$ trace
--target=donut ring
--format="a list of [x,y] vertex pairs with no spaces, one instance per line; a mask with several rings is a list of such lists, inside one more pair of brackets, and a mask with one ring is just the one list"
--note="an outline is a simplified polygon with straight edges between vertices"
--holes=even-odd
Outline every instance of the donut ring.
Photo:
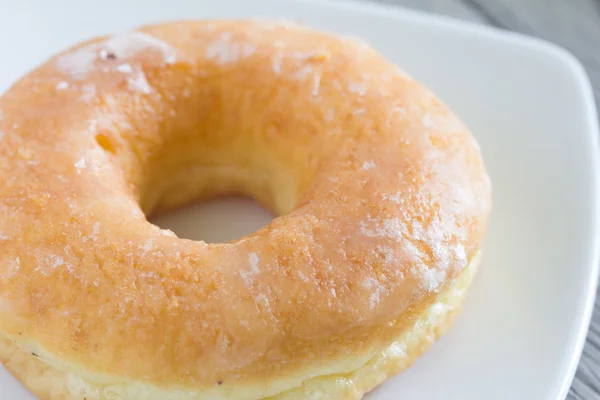
[[[0,359],[25,385],[44,399],[357,399],[389,376],[407,367],[449,326],[475,270],[490,209],[490,184],[476,141],[457,117],[436,97],[364,43],[299,26],[266,21],[228,20],[161,23],[111,37],[95,38],[62,52],[20,80],[0,99]],[[245,192],[280,215],[259,231],[230,243],[214,244],[182,239],[149,223],[145,216],[203,197],[232,192]]]

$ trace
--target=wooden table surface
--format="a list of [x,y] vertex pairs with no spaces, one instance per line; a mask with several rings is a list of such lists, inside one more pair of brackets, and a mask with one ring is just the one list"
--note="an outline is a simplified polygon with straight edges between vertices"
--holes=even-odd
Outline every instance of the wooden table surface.
[[[555,43],[567,49],[579,59],[585,67],[593,86],[597,106],[600,110],[600,0],[372,0],[378,2],[398,5],[445,15],[539,37]],[[580,364],[567,399],[572,400],[600,400],[600,293],[596,300],[595,310]]]

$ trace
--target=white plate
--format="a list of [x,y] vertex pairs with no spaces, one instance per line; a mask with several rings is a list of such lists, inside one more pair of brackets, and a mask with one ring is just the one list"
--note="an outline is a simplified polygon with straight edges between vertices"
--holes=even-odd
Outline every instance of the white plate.
[[[597,123],[589,83],[580,65],[566,52],[540,41],[423,14],[365,4],[338,2],[255,0],[190,1],[186,0],[145,0],[142,7],[132,0],[83,1],[79,0],[27,1],[0,0],[0,90],[4,90],[13,80],[57,50],[91,35],[127,29],[133,25],[168,19],[233,16],[282,16],[301,20],[318,27],[360,35],[439,94],[470,126],[481,144],[494,186],[494,207],[483,265],[456,326],[407,372],[390,380],[368,397],[372,399],[559,399],[565,396],[577,364],[590,318],[597,281],[598,241]],[[0,376],[3,398],[17,400],[33,398],[3,370]],[[244,230],[261,221],[253,220],[240,229]],[[223,215],[237,205],[222,206]],[[223,231],[211,237],[221,238]]]

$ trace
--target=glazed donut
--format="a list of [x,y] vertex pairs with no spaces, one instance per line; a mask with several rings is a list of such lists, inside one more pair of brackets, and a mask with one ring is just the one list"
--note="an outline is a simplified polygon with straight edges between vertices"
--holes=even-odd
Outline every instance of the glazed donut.
[[[144,26],[134,31],[91,39],[57,55],[19,80],[0,98],[0,358],[8,369],[40,398],[57,400],[320,399],[357,399],[387,378],[407,367],[449,327],[476,269],[491,205],[491,187],[478,145],[466,127],[436,96],[360,40],[293,24],[254,20],[176,21]],[[195,200],[227,193],[245,193],[273,210],[279,216],[259,231],[229,243],[208,243],[183,239],[150,223],[145,217]]]

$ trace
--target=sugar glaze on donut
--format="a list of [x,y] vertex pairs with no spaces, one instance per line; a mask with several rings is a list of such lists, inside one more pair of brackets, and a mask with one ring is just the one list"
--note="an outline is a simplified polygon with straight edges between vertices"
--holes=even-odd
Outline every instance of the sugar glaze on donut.
[[[247,20],[167,22],[108,37],[94,38],[58,54],[14,84],[0,101],[0,359],[31,390],[43,399],[357,399],[390,376],[409,366],[453,321],[476,269],[490,209],[491,187],[477,143],[466,127],[436,96],[361,41],[288,23]],[[183,239],[148,222],[146,216],[202,198],[233,192],[245,192],[280,215],[259,231],[229,243],[211,244]]]

